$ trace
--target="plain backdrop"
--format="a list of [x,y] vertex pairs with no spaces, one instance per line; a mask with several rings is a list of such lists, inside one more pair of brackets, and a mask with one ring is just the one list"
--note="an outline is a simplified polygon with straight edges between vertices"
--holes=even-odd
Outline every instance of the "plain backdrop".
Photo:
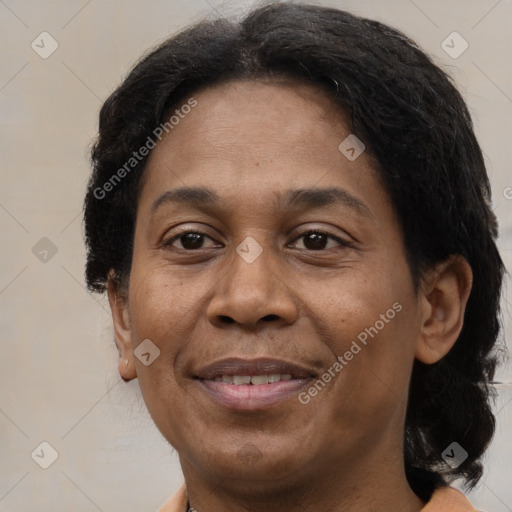
[[[255,3],[250,1],[182,0],[89,0],[0,0],[0,163],[0,227],[1,231],[0,272],[0,512],[73,510],[79,512],[155,511],[178,487],[183,480],[176,454],[154,427],[142,401],[137,382],[123,383],[116,372],[116,354],[106,297],[89,294],[84,287],[84,253],[81,209],[89,172],[88,151],[96,132],[99,107],[142,54],[183,27],[205,17],[240,16]],[[494,208],[500,222],[500,247],[507,266],[512,265],[512,195],[511,150],[512,86],[512,0],[336,0],[312,3],[334,6],[391,24],[409,35],[455,79],[470,108],[492,182]],[[497,375],[499,395],[497,406],[498,432],[486,459],[486,473],[481,483],[469,497],[478,509],[495,512],[512,511],[512,392],[510,367],[503,367]],[[510,294],[506,286],[503,303],[506,332],[510,332]],[[446,52],[446,37],[454,49]]]

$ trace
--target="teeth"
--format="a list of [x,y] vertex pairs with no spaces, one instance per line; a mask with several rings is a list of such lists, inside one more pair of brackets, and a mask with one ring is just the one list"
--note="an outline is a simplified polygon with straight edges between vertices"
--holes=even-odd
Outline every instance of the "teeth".
[[236,385],[249,384],[251,381],[251,377],[249,376],[233,376],[233,383]]
[[288,374],[274,374],[270,375],[246,376],[236,376],[226,375],[215,377],[214,381],[227,383],[237,385],[246,385],[250,384],[254,385],[258,385],[270,383],[274,383],[278,382],[282,380],[287,381],[292,379],[292,376]]
[[255,385],[267,384],[269,382],[268,380],[268,376],[266,375],[263,375],[259,376],[252,376],[251,379],[251,383]]

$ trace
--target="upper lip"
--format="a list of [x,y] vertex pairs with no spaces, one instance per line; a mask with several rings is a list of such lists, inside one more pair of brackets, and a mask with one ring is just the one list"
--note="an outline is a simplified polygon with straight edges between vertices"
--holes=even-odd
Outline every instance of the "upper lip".
[[199,369],[196,374],[196,377],[208,380],[212,380],[216,377],[220,377],[224,375],[241,376],[246,376],[287,374],[292,376],[292,378],[305,378],[314,377],[316,372],[310,368],[278,359],[266,358],[251,359],[251,360],[233,357],[220,360]]

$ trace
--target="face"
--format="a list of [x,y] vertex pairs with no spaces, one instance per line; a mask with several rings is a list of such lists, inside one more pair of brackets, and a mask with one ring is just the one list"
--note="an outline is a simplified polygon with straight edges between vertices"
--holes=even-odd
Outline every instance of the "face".
[[420,314],[406,259],[400,226],[369,155],[338,149],[350,132],[345,116],[319,91],[308,85],[238,81],[203,90],[193,95],[198,104],[156,146],[149,159],[138,208],[127,307],[130,343],[135,350],[144,339],[157,356],[148,366],[133,358],[144,399],[157,427],[179,453],[184,471],[256,484],[325,474],[336,466],[336,473],[379,456],[401,458],[404,415],[415,342],[419,335]]

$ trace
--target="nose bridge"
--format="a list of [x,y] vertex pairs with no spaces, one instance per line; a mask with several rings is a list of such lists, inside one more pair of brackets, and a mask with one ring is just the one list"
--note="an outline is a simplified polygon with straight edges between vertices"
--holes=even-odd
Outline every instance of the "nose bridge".
[[[244,298],[251,301],[269,300],[275,290],[276,286],[275,280],[276,276],[272,268],[276,266],[271,263],[274,256],[271,248],[268,244],[262,245],[252,237],[248,237],[237,246],[227,275],[225,279],[228,292],[231,297],[236,297],[238,301]],[[256,304],[253,301],[253,308]]]
[[279,275],[278,264],[272,249],[268,244],[261,244],[252,237],[246,237],[233,251],[232,255],[223,271],[208,310],[209,320],[216,321],[221,318],[225,320],[229,317],[233,321],[243,324],[254,324],[263,319],[283,319],[287,322],[292,322],[296,315],[295,304],[290,290]]

